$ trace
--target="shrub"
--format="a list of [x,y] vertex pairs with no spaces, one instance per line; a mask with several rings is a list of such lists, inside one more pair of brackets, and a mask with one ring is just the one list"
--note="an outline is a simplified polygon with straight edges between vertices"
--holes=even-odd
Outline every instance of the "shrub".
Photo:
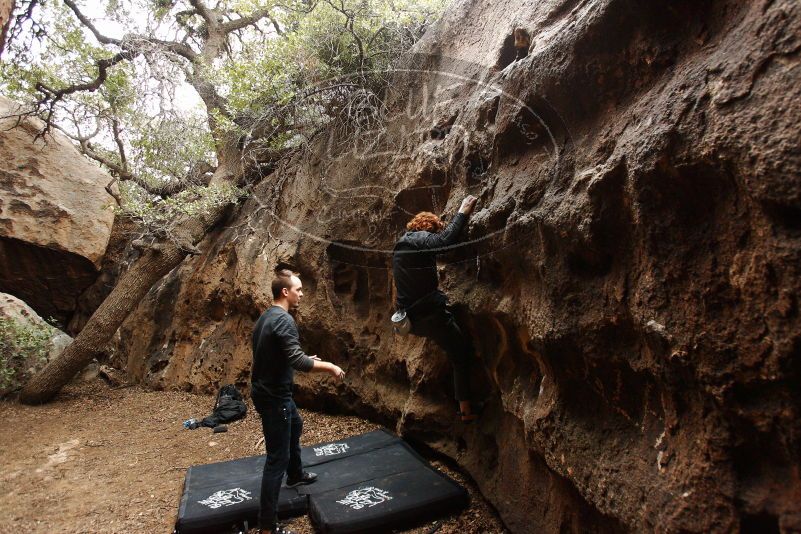
[[1,317],[0,322],[0,393],[6,394],[22,387],[28,370],[32,367],[39,368],[46,363],[55,329],[47,324],[40,325],[21,322],[11,318]]

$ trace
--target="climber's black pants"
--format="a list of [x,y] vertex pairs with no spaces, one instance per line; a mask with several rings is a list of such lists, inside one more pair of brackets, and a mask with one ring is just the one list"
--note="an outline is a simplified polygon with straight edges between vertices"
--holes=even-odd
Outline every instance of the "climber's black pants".
[[431,339],[439,345],[447,354],[453,368],[454,386],[455,397],[457,401],[466,401],[471,400],[470,385],[470,370],[473,358],[473,345],[457,324],[451,312],[444,305],[419,316],[411,316],[412,325],[411,334]]

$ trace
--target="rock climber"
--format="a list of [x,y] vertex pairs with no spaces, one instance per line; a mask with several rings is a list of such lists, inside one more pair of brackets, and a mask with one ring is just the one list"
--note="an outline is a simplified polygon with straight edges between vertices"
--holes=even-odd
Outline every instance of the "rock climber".
[[267,454],[262,479],[259,521],[262,534],[292,534],[289,530],[277,525],[276,509],[283,476],[287,473],[286,486],[291,487],[315,482],[318,475],[302,470],[300,437],[304,423],[291,396],[295,370],[306,372],[326,372],[336,379],[342,380],[345,373],[339,366],[304,353],[299,344],[299,335],[295,321],[290,313],[296,311],[303,296],[302,283],[298,275],[287,269],[278,270],[271,285],[273,305],[262,314],[256,323],[252,337],[253,360],[251,393],[254,404],[261,417]]
[[407,225],[407,230],[395,245],[393,255],[393,272],[397,293],[396,308],[406,312],[406,316],[411,322],[411,334],[431,339],[446,352],[453,368],[455,398],[459,404],[459,416],[463,422],[472,422],[477,418],[480,405],[471,399],[470,382],[470,369],[473,358],[473,345],[464,334],[447,306],[447,297],[438,287],[436,256],[459,241],[459,236],[476,205],[477,198],[469,194],[462,202],[457,214],[446,228],[439,217],[429,212],[421,212],[415,215]]

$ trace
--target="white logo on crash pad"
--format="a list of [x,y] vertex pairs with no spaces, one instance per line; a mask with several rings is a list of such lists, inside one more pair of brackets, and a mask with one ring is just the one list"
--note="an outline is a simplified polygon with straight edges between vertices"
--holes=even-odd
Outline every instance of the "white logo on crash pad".
[[334,443],[332,444],[326,445],[319,447],[314,447],[315,454],[317,457],[322,456],[329,456],[341,454],[346,452],[349,448],[348,444],[342,443]]
[[231,506],[252,499],[251,493],[241,488],[235,488],[231,489],[218,491],[207,498],[198,502],[209,507],[209,508],[216,509],[225,506]]
[[366,487],[349,492],[343,500],[338,500],[337,502],[346,506],[350,506],[353,510],[358,510],[365,507],[372,507],[392,499],[389,492],[375,487]]

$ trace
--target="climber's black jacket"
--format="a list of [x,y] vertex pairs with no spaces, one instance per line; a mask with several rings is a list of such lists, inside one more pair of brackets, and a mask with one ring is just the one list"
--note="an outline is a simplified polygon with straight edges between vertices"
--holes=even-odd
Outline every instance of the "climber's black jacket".
[[398,309],[405,309],[410,313],[420,314],[423,309],[445,304],[445,296],[438,288],[438,278],[436,266],[436,255],[447,250],[458,242],[459,236],[468,219],[466,214],[458,213],[445,229],[438,233],[423,231],[406,232],[395,245],[393,256],[393,271],[397,292],[396,305]]

